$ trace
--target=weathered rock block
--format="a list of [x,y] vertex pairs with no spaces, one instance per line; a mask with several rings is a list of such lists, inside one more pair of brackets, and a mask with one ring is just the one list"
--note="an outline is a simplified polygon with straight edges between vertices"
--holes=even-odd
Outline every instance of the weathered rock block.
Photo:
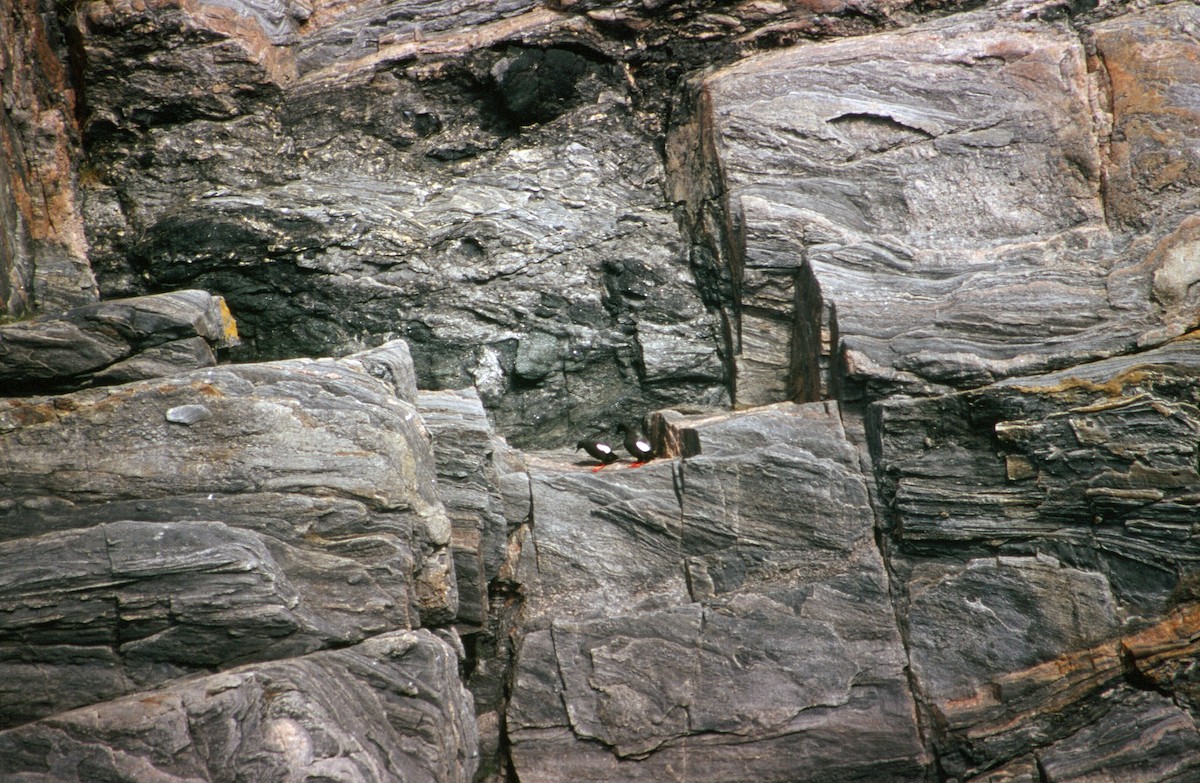
[[1200,515],[1200,411],[1196,406],[1200,342],[1187,338],[1147,352],[1092,363],[1045,375],[1012,379],[977,390],[942,397],[887,400],[872,406],[870,429],[878,474],[900,546],[916,554],[942,551],[1048,553],[1074,565],[1097,569],[1106,575],[1118,600],[1131,611],[1153,615],[1162,611],[1181,577],[1196,570],[1200,556],[1193,528]]
[[458,661],[451,647],[424,630],[387,633],[343,650],[320,652],[286,661],[251,665],[181,682],[153,691],[69,712],[0,733],[0,776],[32,783],[83,783],[103,779],[178,781],[253,779],[263,781],[311,779],[370,781],[423,781],[427,783],[468,783],[478,765],[476,733],[471,700],[457,677]]
[[522,780],[906,780],[923,780],[925,763],[883,566],[874,542],[873,519],[855,451],[847,444],[835,408],[817,404],[684,419],[675,423],[697,432],[703,453],[686,460],[658,460],[632,474],[618,464],[598,473],[563,465],[563,454],[531,457],[535,519],[518,574],[525,585],[525,634],[521,640],[508,724],[514,768]]
[[1049,780],[1085,780],[1119,771],[1134,780],[1189,779],[1196,741],[1194,689],[1178,660],[1192,655],[1197,628],[1194,608],[1173,608],[1195,599],[1196,545],[1194,532],[1200,501],[1200,410],[1196,408],[1197,340],[1179,339],[1158,348],[1036,376],[1012,378],[975,390],[921,399],[893,398],[870,406],[867,427],[879,483],[914,678],[920,700],[937,729],[932,736],[943,770],[967,780],[1021,780],[1034,766]]
[[459,598],[458,622],[481,627],[487,622],[489,584],[498,574],[507,554],[509,524],[505,517],[500,478],[503,462],[498,452],[507,448],[494,432],[475,390],[420,392],[418,404],[423,420],[431,435],[438,480],[438,493],[451,524],[451,540]]
[[216,364],[214,349],[228,348],[238,344],[236,324],[221,297],[193,290],[85,305],[60,314],[0,326],[0,392],[10,396],[25,392],[68,391],[91,385],[108,385],[164,376]]
[[[0,642],[6,683],[34,673],[41,686],[14,695],[2,714],[6,724],[144,687],[190,671],[356,643],[376,633],[448,621],[457,611],[450,524],[436,493],[430,442],[415,408],[394,394],[409,363],[402,343],[343,361],[297,361],[211,368],[162,379],[53,397],[0,400],[0,558],[6,565],[0,587]],[[75,690],[72,681],[104,669],[92,686]],[[361,372],[373,367],[388,381]]]
[[707,234],[709,274],[728,278],[740,402],[755,403],[794,397],[814,398],[827,387],[846,400],[981,386],[1001,378],[1052,369],[1160,343],[1195,326],[1193,245],[1195,188],[1188,186],[1195,125],[1177,84],[1191,82],[1196,44],[1185,30],[1200,19],[1193,5],[1169,4],[1109,19],[1089,32],[1099,56],[1093,59],[1078,33],[1016,6],[952,17],[890,33],[795,48],[748,58],[699,82],[692,117],[679,125],[669,146],[675,193],[688,201],[690,220]]

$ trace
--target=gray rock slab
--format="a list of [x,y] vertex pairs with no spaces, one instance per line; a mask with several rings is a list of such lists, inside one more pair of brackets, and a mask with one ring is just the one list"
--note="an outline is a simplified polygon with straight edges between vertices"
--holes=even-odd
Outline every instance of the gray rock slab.
[[497,451],[506,448],[493,430],[477,393],[470,389],[457,391],[429,391],[419,393],[417,404],[431,437],[438,478],[437,490],[452,527],[451,541],[459,596],[458,622],[484,626],[487,620],[489,583],[497,576],[507,555],[509,525],[504,514],[504,503],[500,486],[501,466]]
[[[51,397],[0,400],[0,557],[6,561],[0,643],[10,672],[37,670],[47,685],[12,703],[5,723],[77,705],[91,693],[70,688],[71,675],[107,657],[115,670],[97,681],[98,692],[126,691],[204,668],[298,654],[327,646],[352,644],[378,632],[448,621],[457,613],[457,589],[450,552],[451,526],[436,491],[430,439],[415,408],[395,395],[393,384],[360,372],[372,360],[360,357],[350,361],[297,361],[212,368],[162,379]],[[384,346],[379,362],[395,356],[396,348]],[[65,653],[72,645],[79,647],[79,663]],[[60,662],[67,665],[63,679],[53,675]]]
[[904,672],[904,656],[873,531],[873,518],[855,450],[846,442],[835,406],[786,404],[737,413],[673,417],[669,426],[694,431],[702,452],[685,460],[657,460],[632,471],[621,462],[597,472],[561,453],[530,456],[534,520],[518,572],[527,600],[507,723],[515,771],[525,780],[789,780],[922,779],[926,761]]
[[1192,529],[1200,506],[1200,476],[1197,472],[1200,414],[1195,405],[1200,344],[1187,338],[1139,354],[1084,364],[1046,375],[1015,378],[974,391],[924,399],[892,399],[872,406],[868,426],[884,499],[893,518],[895,535],[907,551],[930,553],[945,549],[982,553],[995,546],[1013,554],[1041,552],[1106,575],[1118,600],[1134,612],[1160,613],[1182,575],[1194,569],[1198,556]]
[[970,560],[963,568],[925,562],[916,567],[907,588],[908,649],[913,672],[922,694],[935,704],[965,697],[1010,672],[1025,669],[1071,651],[1088,648],[1117,635],[1122,626],[1109,585],[1101,574],[1068,568],[1048,557]]
[[162,376],[217,364],[213,349],[230,347],[238,343],[236,324],[222,298],[197,289],[104,302],[81,306],[65,312],[0,326],[0,392],[10,396],[29,389],[68,391],[95,384],[113,384]]
[[0,733],[0,772],[6,780],[34,783],[83,783],[103,779],[171,781],[254,779],[267,782],[307,779],[449,783],[470,781],[478,764],[476,730],[471,701],[457,677],[458,658],[449,646],[424,630],[387,633],[343,650],[321,652],[284,661],[250,665],[175,683],[163,688],[64,713]]
[[[1187,180],[1195,166],[1193,108],[1175,85],[1193,81],[1196,43],[1184,30],[1198,20],[1194,6],[1170,4],[1111,18],[1084,32],[1047,22],[1034,11],[1012,4],[878,34],[790,48],[745,59],[696,81],[693,115],[679,124],[668,147],[674,192],[686,202],[697,235],[706,233],[710,274],[729,277],[739,401],[751,404],[832,390],[846,400],[972,387],[1158,344],[1194,326],[1194,270],[1184,260],[1196,240],[1194,187],[1163,189],[1163,182]],[[1089,46],[1105,46],[1102,62],[1088,61]],[[820,377],[831,353],[831,382]],[[1115,145],[1108,155],[1110,122]]]

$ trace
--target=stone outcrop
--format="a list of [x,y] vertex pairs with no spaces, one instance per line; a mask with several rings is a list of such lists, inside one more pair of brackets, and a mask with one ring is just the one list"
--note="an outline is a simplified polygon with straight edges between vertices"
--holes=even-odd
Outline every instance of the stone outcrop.
[[[790,49],[751,58],[707,77],[694,88],[695,111],[674,131],[669,145],[677,195],[688,200],[693,224],[713,227],[706,256],[732,277],[739,401],[761,402],[796,396],[814,398],[831,389],[844,400],[869,400],[897,393],[932,394],[1123,353],[1160,343],[1196,326],[1191,254],[1193,194],[1176,194],[1192,165],[1188,103],[1172,85],[1151,76],[1138,82],[1138,96],[1122,82],[1141,69],[1164,67],[1183,83],[1193,80],[1195,42],[1185,30],[1196,21],[1191,5],[1177,3],[1110,19],[1083,30],[1044,20],[1035,7],[1009,6],[883,34]],[[1134,202],[1154,203],[1135,219],[1112,219]],[[1159,45],[1171,50],[1166,61],[1148,52]],[[1139,150],[1141,166],[1130,165],[1131,148]]]
[[52,312],[95,301],[98,293],[88,254],[78,186],[80,151],[76,93],[68,69],[63,30],[53,13],[44,13],[43,4],[33,0],[13,0],[0,9],[0,96],[3,100],[3,112],[0,116],[0,319],[29,315],[38,310]]
[[[90,159],[99,176],[85,192],[95,265],[104,290],[125,295],[163,287],[197,287],[222,293],[237,316],[247,357],[339,354],[397,335],[409,340],[423,387],[455,389],[474,385],[513,444],[567,442],[577,427],[596,426],[680,400],[713,404],[727,398],[718,324],[697,294],[670,207],[662,202],[663,163],[633,115],[626,79],[602,42],[582,47],[568,16],[513,3],[478,3],[457,16],[433,2],[397,17],[389,4],[369,3],[282,47],[244,18],[184,4],[141,11],[95,1],[80,9],[81,34],[89,64]],[[438,28],[471,23],[479,41],[469,48]],[[150,63],[139,55],[148,47],[172,53]],[[156,160],[152,167],[128,167],[130,157]]]
[[413,405],[394,394],[391,386],[358,370],[362,365],[392,368],[415,396],[406,347],[400,342],[342,362],[308,360],[210,368],[158,379],[52,397],[0,400],[0,558],[5,564],[1,592],[5,608],[0,634],[5,650],[6,724],[134,690],[207,667],[296,655],[324,647],[352,645],[380,632],[446,621],[457,613],[457,590],[450,551],[451,526],[436,492],[429,438]]
[[8,779],[45,783],[83,783],[103,779],[148,780],[231,780],[251,776],[261,780],[326,779],[365,781],[401,780],[446,783],[469,782],[478,763],[471,701],[458,678],[457,657],[452,647],[425,630],[387,633],[347,649],[319,652],[281,662],[247,665],[88,708],[77,709],[0,734],[0,773]]
[[[0,13],[3,115],[0,131],[1,296],[0,425],[0,777],[18,780],[518,780],[1055,782],[1200,780],[1200,694],[1194,672],[1200,628],[1200,220],[1197,216],[1197,7],[1189,3],[614,0],[220,0],[86,1],[55,11],[21,0]],[[656,460],[630,471],[628,457],[598,471],[569,447],[636,421],[656,440]]]
[[217,365],[216,351],[238,345],[237,327],[222,298],[194,290],[122,300],[112,300],[83,306],[55,315],[21,321],[0,327],[0,388],[10,395],[23,391],[67,391],[93,385],[110,385],[170,375],[176,372]]
[[523,549],[519,577],[526,590],[523,629],[508,719],[513,766],[521,780],[923,780],[926,763],[884,566],[874,542],[874,519],[857,454],[846,440],[835,406],[818,403],[805,406],[786,404],[751,412],[680,421],[698,433],[704,453],[686,460],[656,461],[632,474],[618,466],[596,473],[531,459],[535,526]]

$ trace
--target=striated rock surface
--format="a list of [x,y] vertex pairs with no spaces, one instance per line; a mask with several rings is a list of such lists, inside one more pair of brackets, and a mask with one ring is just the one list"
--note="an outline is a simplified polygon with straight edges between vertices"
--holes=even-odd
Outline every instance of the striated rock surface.
[[[1011,5],[884,34],[791,49],[751,58],[709,76],[696,86],[694,114],[684,115],[669,144],[676,187],[697,226],[712,226],[708,254],[734,288],[739,400],[750,402],[816,397],[829,387],[846,399],[874,399],[894,393],[929,394],[1122,353],[1164,341],[1198,325],[1188,296],[1195,270],[1189,259],[1193,198],[1184,186],[1190,159],[1186,101],[1173,83],[1193,81],[1196,10],[1180,2],[1130,13],[1079,31],[1032,8]],[[1156,205],[1139,213],[1141,222],[1108,219],[1137,199]],[[1148,74],[1132,95],[1127,73],[1150,68],[1167,69],[1172,83]],[[1138,150],[1145,173],[1131,175],[1130,150]],[[1172,52],[1163,59],[1147,52],[1158,45]]]
[[518,571],[527,595],[508,725],[514,769],[521,780],[922,780],[926,763],[905,671],[905,654],[889,603],[887,577],[875,543],[868,493],[855,451],[844,438],[836,407],[815,403],[686,421],[703,443],[703,454],[687,460],[657,461],[631,474],[618,465],[598,474],[531,460],[535,522]]
[[[0,352],[0,778],[19,780],[560,780],[1037,782],[1198,780],[1200,467],[1196,69],[1200,14],[1193,3],[616,0],[168,0],[51,4],[16,1],[0,12],[0,315]],[[569,446],[638,419],[657,442],[657,461],[594,471]]]
[[218,363],[214,350],[232,347],[238,343],[236,324],[221,298],[194,290],[85,305],[58,315],[27,320],[0,327],[0,392],[9,395],[28,391],[72,390],[91,385],[109,385],[169,375]]
[[455,651],[426,630],[387,633],[348,649],[319,652],[282,662],[250,665],[177,683],[162,689],[64,713],[0,734],[0,772],[6,779],[47,783],[83,783],[103,779],[176,781],[245,779],[274,780],[314,779],[368,781],[422,781],[428,783],[466,783],[478,765],[471,699],[459,683]]
[[[457,621],[476,628],[487,624],[489,584],[497,577],[506,558],[510,520],[506,519],[500,475],[511,473],[504,458],[509,447],[498,439],[490,425],[477,393],[470,390],[421,392],[417,401],[423,420],[431,435],[438,480],[437,488],[451,525],[451,541],[459,599]],[[514,527],[522,519],[511,520]]]
[[[376,2],[314,16],[292,46],[277,45],[245,17],[184,5],[144,11],[96,2],[81,7],[80,29],[91,70],[89,152],[99,178],[86,192],[94,262],[106,293],[121,294],[187,286],[219,292],[238,316],[246,356],[266,358],[339,354],[399,335],[409,340],[423,387],[477,387],[499,427],[515,444],[568,441],[577,429],[680,400],[716,404],[727,397],[719,324],[698,296],[670,207],[662,202],[663,163],[634,117],[627,82],[607,43],[564,16],[526,3],[423,4],[394,13],[393,4]],[[142,55],[147,47],[171,53],[149,62]],[[129,166],[132,159],[154,160],[154,166]],[[463,41],[460,23],[478,31]]]
[[54,397],[7,399],[0,405],[0,558],[5,564],[0,590],[6,724],[127,692],[207,667],[296,655],[324,647],[352,645],[380,632],[446,621],[457,612],[457,591],[450,551],[451,526],[434,488],[434,465],[429,439],[413,406],[355,366],[411,368],[405,346],[397,343],[348,361],[301,361],[211,368],[154,380]]
[[36,0],[13,0],[0,9],[0,97],[4,106],[0,118],[0,319],[24,316],[43,309],[51,312],[93,302],[97,299],[97,286],[90,262],[77,180],[81,152],[77,119],[77,97],[67,65],[64,32],[52,10]]

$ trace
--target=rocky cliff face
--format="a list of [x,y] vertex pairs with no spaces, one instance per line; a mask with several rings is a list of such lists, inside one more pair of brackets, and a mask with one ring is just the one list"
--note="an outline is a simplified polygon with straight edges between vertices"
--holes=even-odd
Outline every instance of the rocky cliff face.
[[[1192,3],[679,1],[89,0],[68,6],[19,0],[1,12],[0,222],[0,476],[0,777],[17,780],[842,781],[1187,781],[1200,779],[1200,217],[1200,13]],[[592,470],[574,443],[642,418],[660,453],[647,467]]]

